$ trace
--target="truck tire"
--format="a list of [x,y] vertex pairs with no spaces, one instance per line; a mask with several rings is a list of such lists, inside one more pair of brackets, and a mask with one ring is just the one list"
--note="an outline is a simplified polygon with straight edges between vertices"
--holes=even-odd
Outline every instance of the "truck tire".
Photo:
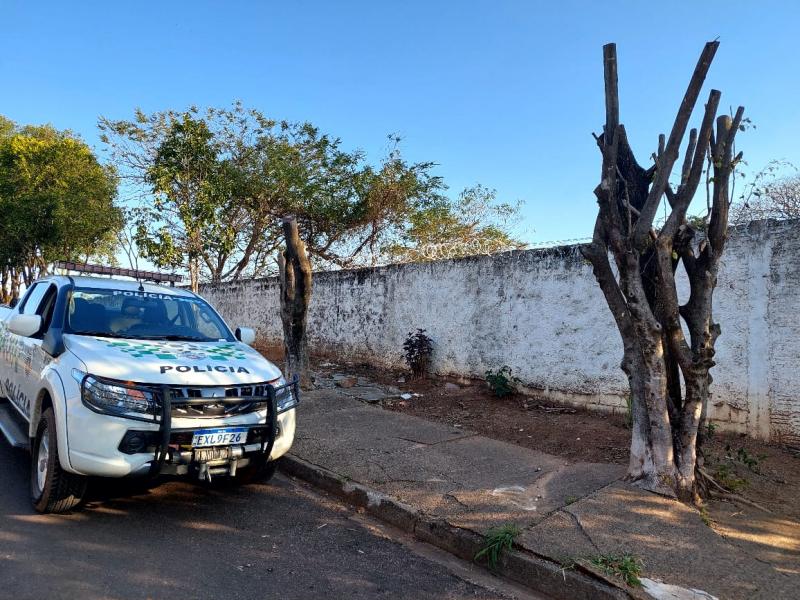
[[267,483],[274,475],[277,469],[277,462],[264,460],[263,457],[254,457],[248,465],[237,470],[236,475],[232,477],[228,476],[224,476],[216,477],[212,479],[211,487],[221,489],[230,489],[250,484]]
[[262,457],[253,458],[248,466],[242,468],[233,479],[240,485],[259,483],[266,483],[273,477],[277,469],[277,465],[276,461],[269,461]]
[[34,508],[41,513],[66,513],[77,507],[82,502],[87,486],[87,478],[64,471],[61,466],[58,454],[57,432],[55,416],[52,408],[47,408],[42,415],[32,447],[31,458],[31,495]]

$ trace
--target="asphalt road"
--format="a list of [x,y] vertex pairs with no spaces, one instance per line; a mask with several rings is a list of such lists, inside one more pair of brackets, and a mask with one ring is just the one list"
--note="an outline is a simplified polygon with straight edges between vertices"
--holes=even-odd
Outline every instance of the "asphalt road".
[[509,586],[475,566],[467,564],[367,518],[329,498],[279,474],[271,483],[224,490],[176,480],[152,489],[132,489],[115,483],[96,485],[84,512],[63,516],[37,515],[28,501],[28,454],[9,448],[0,437],[0,599],[113,599],[168,598],[175,599],[366,598],[463,599],[532,598],[522,590]]

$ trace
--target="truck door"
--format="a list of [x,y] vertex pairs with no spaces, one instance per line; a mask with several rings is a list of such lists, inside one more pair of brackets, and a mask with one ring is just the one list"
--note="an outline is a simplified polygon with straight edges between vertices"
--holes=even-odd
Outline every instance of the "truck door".
[[31,337],[19,336],[9,332],[11,356],[10,364],[5,365],[8,372],[3,386],[5,394],[26,418],[30,418],[31,406],[41,387],[41,374],[49,359],[41,348],[42,339],[51,319],[57,291],[57,287],[49,282],[36,282],[16,309],[20,314],[39,315],[43,318],[42,329]]

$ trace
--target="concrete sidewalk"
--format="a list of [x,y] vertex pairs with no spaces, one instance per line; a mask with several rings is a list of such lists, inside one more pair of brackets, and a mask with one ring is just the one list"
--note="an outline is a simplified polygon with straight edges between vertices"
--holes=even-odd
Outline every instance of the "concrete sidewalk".
[[588,562],[591,557],[631,552],[642,559],[644,576],[688,588],[698,588],[720,598],[800,598],[799,579],[745,553],[705,525],[697,512],[679,503],[637,489],[622,482],[623,466],[600,463],[573,463],[557,457],[491,439],[464,430],[373,407],[375,389],[365,395],[356,389],[327,388],[307,393],[299,410],[297,440],[283,469],[364,506],[381,517],[463,557],[471,559],[489,528],[511,523],[522,529],[514,550],[500,564],[501,573],[553,596],[562,598],[647,597],[640,589],[633,590],[595,570]]

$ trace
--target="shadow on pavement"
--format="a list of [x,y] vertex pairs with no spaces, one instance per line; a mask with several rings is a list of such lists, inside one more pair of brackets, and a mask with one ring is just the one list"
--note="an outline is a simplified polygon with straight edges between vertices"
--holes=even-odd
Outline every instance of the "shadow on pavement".
[[498,598],[498,594],[476,587],[453,576],[449,571],[409,552],[398,544],[378,536],[349,518],[351,511],[313,495],[280,477],[270,483],[223,490],[181,481],[167,481],[155,488],[143,481],[96,481],[84,510],[67,515],[41,515],[34,512],[28,497],[29,455],[0,444],[0,598],[28,599],[171,598],[311,598],[316,597],[379,598]]

